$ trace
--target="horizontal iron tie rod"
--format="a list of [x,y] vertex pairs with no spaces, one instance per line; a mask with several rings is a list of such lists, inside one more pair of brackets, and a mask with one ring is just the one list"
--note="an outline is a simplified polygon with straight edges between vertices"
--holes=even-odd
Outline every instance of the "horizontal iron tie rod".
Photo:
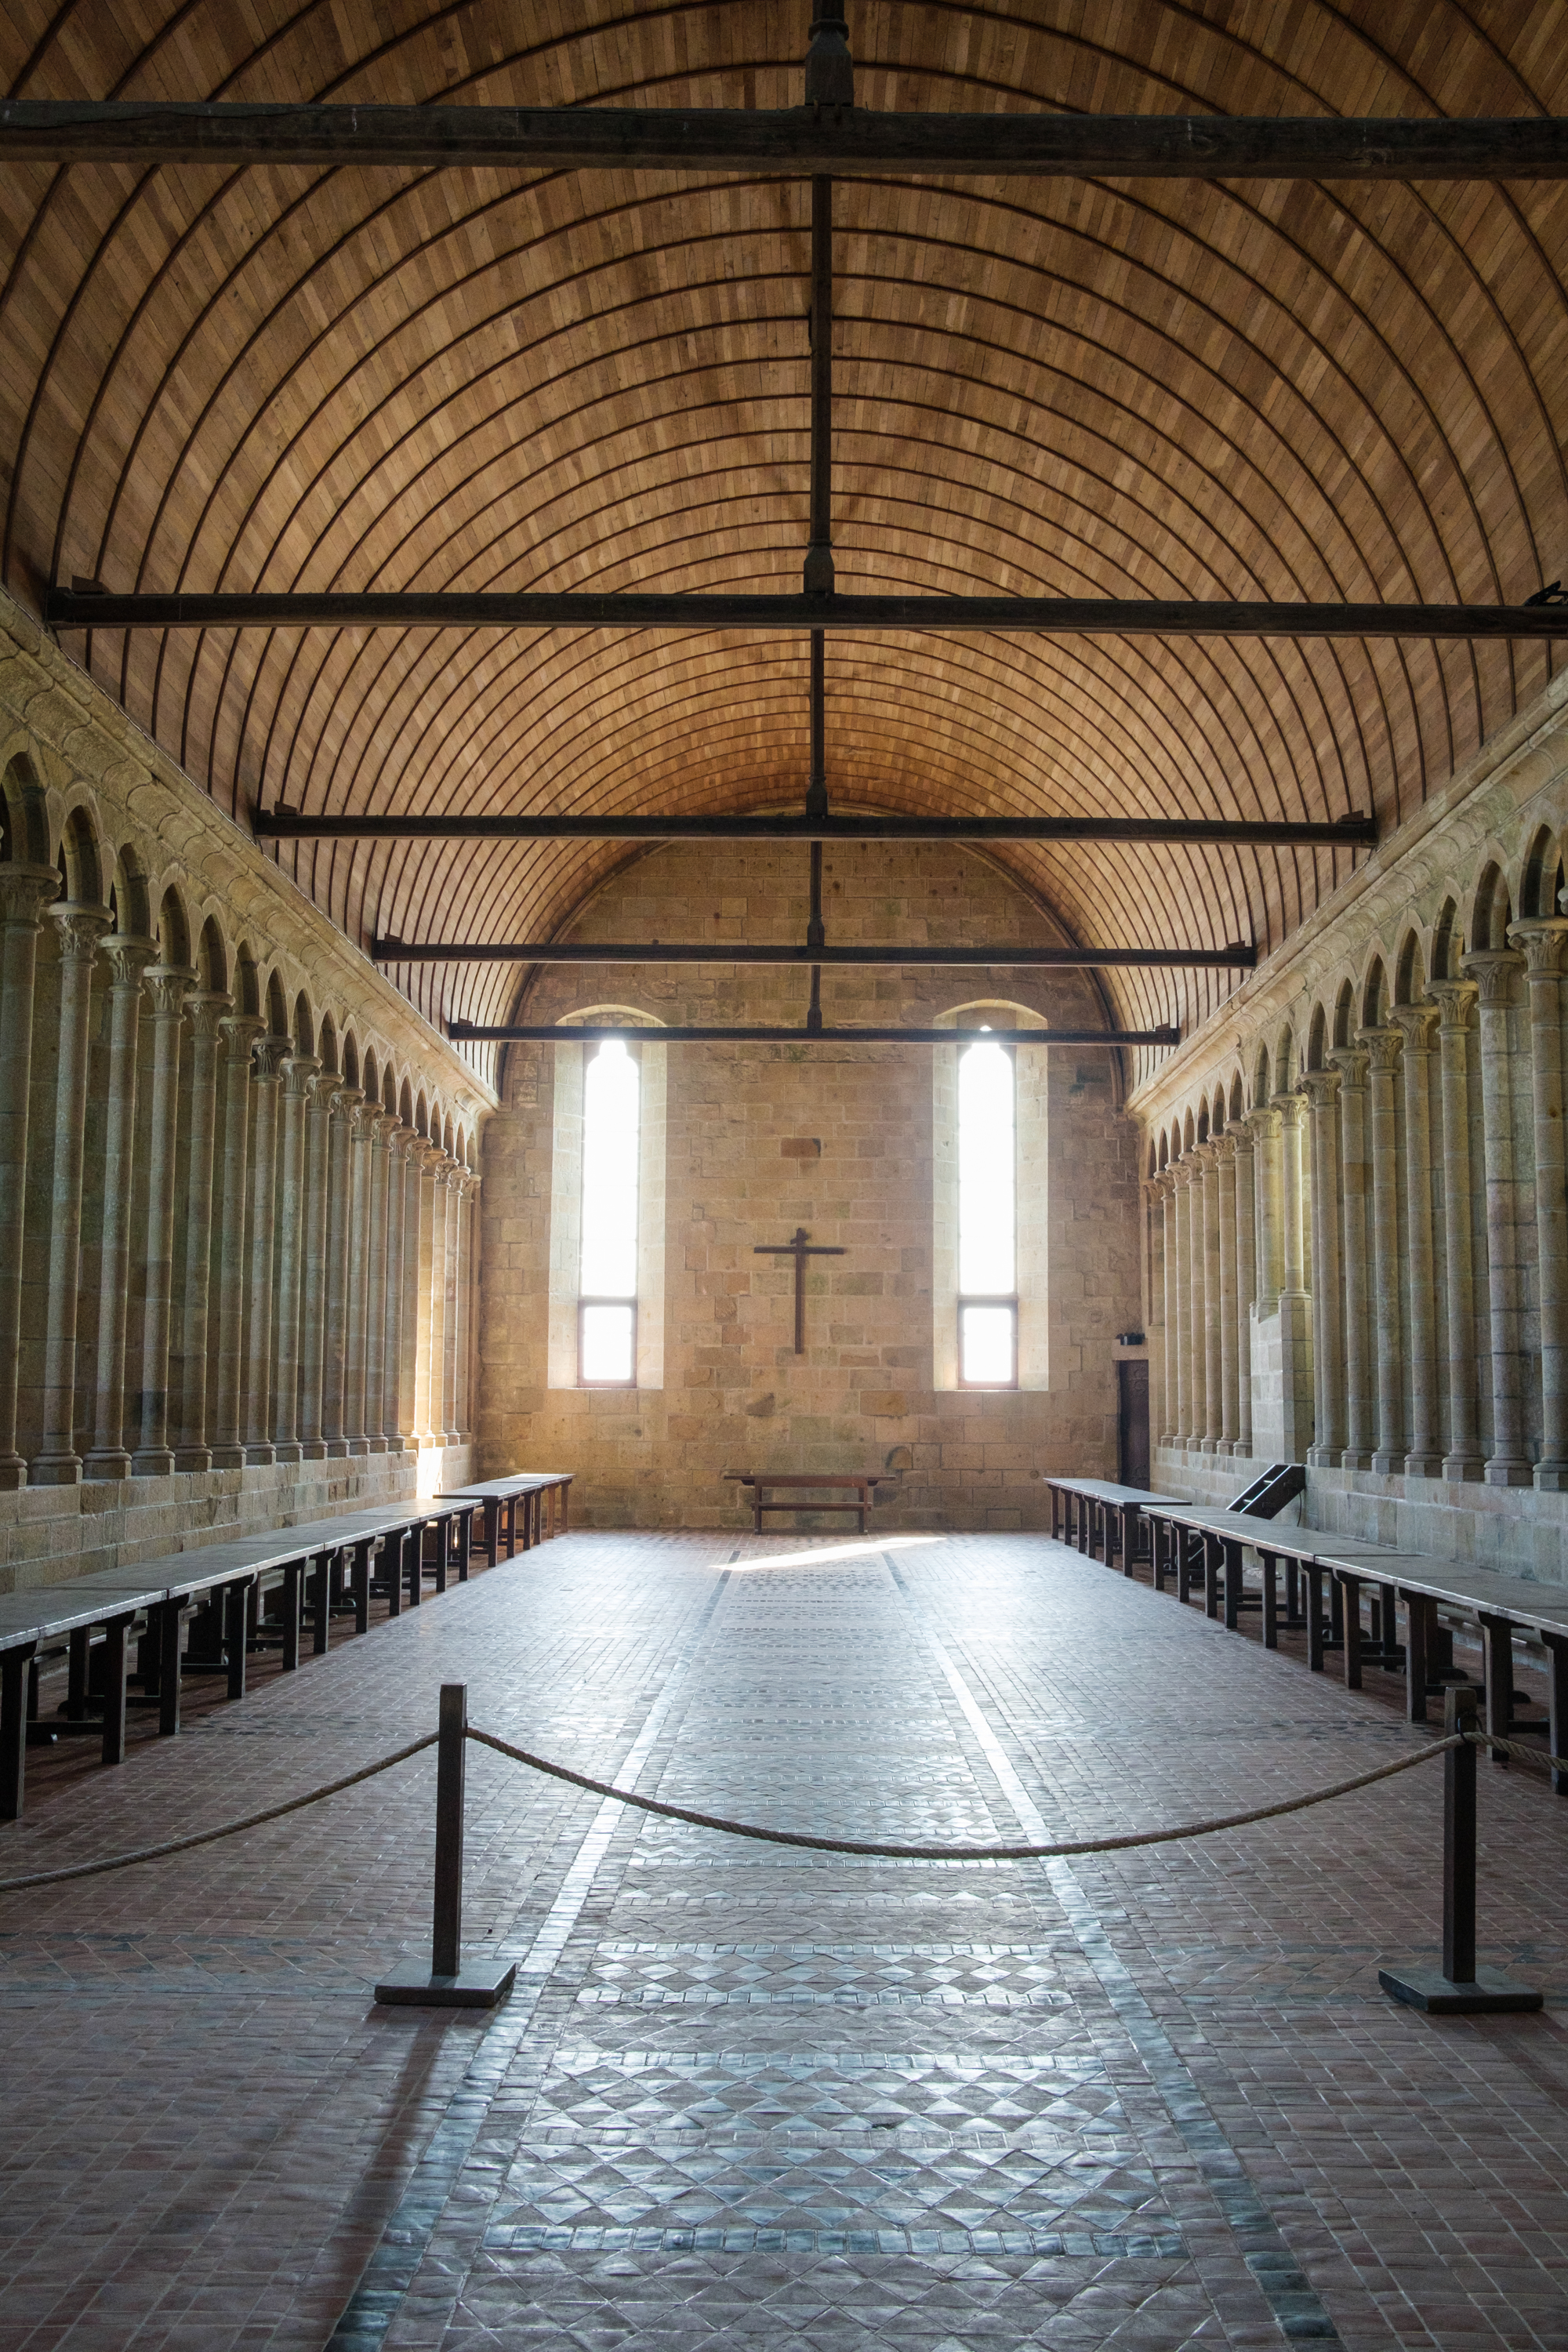
[[[579,1040],[623,1039],[632,1034],[649,1044],[711,1042],[780,1042],[803,1045],[859,1043],[933,1045],[954,1043],[975,1033],[950,1028],[826,1026],[816,1031],[803,1026],[680,1025],[642,1027],[637,1024],[541,1024],[479,1025],[451,1020],[447,1034],[453,1042],[540,1042],[568,1043]],[[984,1033],[993,1042],[1041,1045],[1128,1045],[1174,1046],[1182,1033],[1173,1025],[1144,1030],[992,1027]]]
[[910,594],[684,593],[510,591],[199,593],[124,594],[53,588],[44,595],[45,620],[51,628],[209,629],[264,627],[575,628],[881,631],[886,630],[1172,636],[1469,639],[1568,638],[1568,605],[1066,598]]
[[534,170],[621,168],[849,175],[889,172],[1115,177],[1438,180],[1568,177],[1568,123],[1561,119],[1271,118],[1060,114],[1037,112],[906,113],[867,110],[458,107],[47,100],[11,100],[0,106],[0,162],[465,165]]
[[790,966],[1044,968],[1084,969],[1191,967],[1253,969],[1257,963],[1256,946],[1237,943],[1217,950],[1063,949],[1003,945],[992,947],[746,945],[717,943],[681,944],[615,942],[415,943],[386,937],[372,941],[371,961],[380,963],[446,962],[594,964],[603,962],[670,964],[723,963]]
[[723,815],[593,817],[536,816],[440,816],[305,814],[281,804],[272,811],[254,810],[251,828],[258,838],[632,840],[729,840],[760,842],[1077,842],[1096,840],[1206,845],[1290,845],[1353,848],[1376,845],[1376,818],[1360,814],[1329,823],[1230,820],[1067,817],[1037,818],[932,818],[872,815]]

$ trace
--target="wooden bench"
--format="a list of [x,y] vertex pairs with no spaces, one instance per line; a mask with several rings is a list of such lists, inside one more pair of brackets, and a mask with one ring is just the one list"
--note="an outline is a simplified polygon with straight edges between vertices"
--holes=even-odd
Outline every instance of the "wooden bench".
[[[277,1649],[285,1673],[298,1668],[307,1624],[313,1654],[328,1651],[334,1616],[353,1616],[355,1632],[367,1631],[372,1596],[386,1600],[389,1616],[420,1602],[426,1580],[443,1592],[450,1577],[467,1580],[477,1500],[433,1497],[243,1538],[48,1588],[0,1597],[0,1821],[22,1816],[28,1729],[41,1735],[38,1677],[47,1660],[67,1658],[67,1696],[51,1733],[101,1731],[101,1761],[112,1766],[124,1760],[128,1707],[155,1705],[162,1736],[178,1733],[184,1675],[222,1676],[230,1698],[244,1696],[249,1654],[259,1649]],[[127,1693],[132,1678],[141,1685],[135,1701]]]
[[[858,1515],[858,1532],[865,1533],[867,1511],[875,1501],[877,1488],[883,1484],[899,1485],[901,1473],[759,1474],[729,1472],[722,1475],[727,1480],[752,1489],[753,1531],[762,1533],[764,1512],[798,1514],[806,1511]],[[770,1502],[765,1499],[770,1493],[781,1491],[816,1490],[835,1491],[852,1488],[858,1496],[856,1501],[801,1501]]]
[[520,1545],[524,1551],[568,1528],[572,1473],[512,1474],[504,1477],[474,1483],[444,1495],[442,1500],[472,1502],[479,1516],[479,1531],[473,1537],[474,1549],[483,1551],[488,1564],[494,1565],[500,1556],[511,1559]]

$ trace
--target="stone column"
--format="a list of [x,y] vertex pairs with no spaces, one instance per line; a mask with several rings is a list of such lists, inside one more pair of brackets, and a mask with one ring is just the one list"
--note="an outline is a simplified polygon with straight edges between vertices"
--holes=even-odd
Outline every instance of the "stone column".
[[1441,1406],[1436,1349],[1436,1269],[1435,1261],[1430,1085],[1433,1033],[1438,1017],[1435,1004],[1395,1006],[1389,1016],[1404,1035],[1405,1190],[1409,1339],[1410,1413],[1409,1443],[1403,1467],[1407,1476],[1436,1477],[1441,1472]]
[[1252,1451],[1252,1369],[1251,1339],[1252,1312],[1256,1291],[1257,1255],[1255,1153],[1253,1133],[1245,1118],[1233,1130],[1236,1150],[1236,1344],[1237,1394],[1237,1433],[1232,1451],[1237,1457],[1250,1457]]
[[178,1471],[205,1471],[214,1465],[208,1430],[208,1355],[214,1176],[220,1016],[233,1008],[228,992],[200,991],[189,994],[184,1006],[191,1024],[188,1151],[183,1233],[184,1282],[172,1386],[179,1400],[174,1467]]
[[26,1485],[27,1466],[16,1447],[22,1265],[26,1230],[27,1148],[37,943],[45,908],[58,889],[60,877],[55,868],[0,861],[0,1489],[17,1489]]
[[1192,1215],[1194,1165],[1185,1158],[1173,1164],[1171,1172],[1173,1185],[1176,1224],[1176,1306],[1174,1344],[1176,1365],[1176,1445],[1184,1448],[1193,1435],[1192,1321],[1193,1290]]
[[1194,1237],[1198,1249],[1199,1345],[1203,1370],[1203,1406],[1198,1433],[1202,1452],[1212,1456],[1218,1451],[1222,1424],[1219,1255],[1219,1171],[1215,1143],[1208,1141],[1196,1148],[1199,1169],[1195,1194],[1197,1225]]
[[424,1143],[416,1131],[408,1129],[399,1138],[404,1196],[402,1243],[402,1292],[399,1309],[397,1426],[403,1452],[416,1454],[419,1439],[418,1397],[421,1203]]
[[401,1425],[402,1334],[406,1132],[395,1118],[390,1120],[385,1150],[385,1218],[386,1249],[382,1395],[384,1450],[392,1454],[404,1451]]
[[149,967],[144,980],[153,1008],[153,1044],[142,1376],[139,1412],[140,1439],[131,1465],[133,1476],[171,1474],[174,1458],[168,1444],[170,1333],[176,1195],[176,1149],[181,1029],[184,1000],[197,977],[194,971],[164,964]]
[[1308,1454],[1309,1465],[1335,1467],[1344,1448],[1345,1363],[1342,1339],[1340,1154],[1336,1111],[1341,1073],[1332,1068],[1304,1073],[1302,1083],[1308,1100],[1311,1180],[1313,1255],[1314,1442]]
[[242,1422],[245,1357],[246,1240],[249,1200],[250,1096],[253,1042],[266,1026],[257,1015],[233,1014],[218,1024],[226,1042],[223,1073],[225,1115],[219,1222],[218,1331],[216,1396],[213,1424],[212,1462],[218,1468],[242,1467],[246,1458]]
[[1371,1239],[1369,1223],[1370,1168],[1368,1155],[1368,1053],[1361,1046],[1334,1047],[1328,1057],[1342,1078],[1339,1100],[1341,1214],[1343,1271],[1343,1340],[1345,1380],[1345,1440],[1340,1465],[1345,1469],[1369,1470],[1377,1441],[1369,1315]]
[[1218,1200],[1218,1303],[1221,1403],[1218,1453],[1225,1457],[1234,1454],[1238,1434],[1237,1339],[1236,1297],[1236,1134],[1228,1129],[1215,1139]]
[[1510,940],[1521,947],[1526,960],[1531,1024],[1542,1404],[1542,1454],[1534,1468],[1534,1486],[1548,1491],[1568,1490],[1568,1166],[1564,1166],[1562,971],[1568,918],[1555,917],[1523,920],[1510,927]]
[[271,1034],[257,1040],[252,1116],[253,1142],[247,1355],[245,1416],[247,1465],[266,1465],[274,1460],[272,1403],[274,1381],[276,1226],[278,1193],[278,1097],[281,1065],[291,1045],[288,1036]]
[[1429,992],[1439,1005],[1438,1045],[1445,1212],[1444,1274],[1447,1328],[1447,1450],[1442,1465],[1442,1476],[1452,1481],[1479,1481],[1483,1469],[1477,1419],[1477,1306],[1474,1274],[1468,1038],[1477,990],[1473,981],[1447,979],[1430,982]]
[[110,993],[110,1030],[105,1133],[104,1195],[93,1440],[82,1466],[88,1479],[121,1479],[130,1475],[131,1455],[124,1444],[126,1344],[138,1080],[138,1045],[143,971],[158,952],[153,940],[115,934],[102,943],[113,974]]
[[1159,1444],[1169,1445],[1174,1442],[1177,1422],[1176,1384],[1176,1290],[1175,1188],[1172,1172],[1167,1166],[1154,1179],[1160,1223],[1162,1343]]
[[1301,1160],[1301,1129],[1302,1097],[1293,1090],[1277,1094],[1271,1100],[1280,1118],[1279,1154],[1279,1252],[1282,1273],[1280,1294],[1301,1297],[1306,1292],[1304,1253],[1304,1210]]
[[372,1139],[381,1114],[375,1102],[360,1100],[350,1116],[348,1196],[349,1234],[344,1361],[344,1437],[348,1454],[361,1458],[369,1452],[365,1421],[366,1384],[366,1328],[370,1270],[370,1172]]
[[1284,1287],[1280,1160],[1281,1115],[1277,1107],[1264,1107],[1247,1114],[1246,1122],[1254,1136],[1256,1223],[1256,1311],[1259,1318],[1277,1313],[1280,1291]]
[[59,1005],[48,1272],[44,1360],[42,1445],[28,1472],[29,1484],[79,1484],[83,1465],[76,1448],[76,1392],[84,1150],[91,982],[101,940],[113,920],[107,908],[66,903],[49,909],[58,933]]
[[298,1464],[303,1457],[300,1432],[302,1290],[306,1235],[304,1150],[308,1090],[321,1065],[316,1055],[289,1053],[282,1062],[279,1099],[280,1114],[278,1161],[278,1206],[275,1225],[276,1269],[276,1389],[273,1427],[273,1457],[278,1463]]
[[339,1084],[332,1092],[328,1167],[323,1394],[323,1430],[328,1458],[343,1459],[349,1453],[346,1422],[349,1291],[350,1165],[352,1113],[363,1100],[362,1089]]
[[337,1085],[335,1075],[318,1070],[307,1082],[306,1139],[304,1155],[300,1331],[300,1429],[302,1459],[315,1461],[326,1458],[327,1448],[324,1432],[324,1358],[328,1278],[327,1255],[328,1186],[332,1096]]
[[1479,993],[1489,1272],[1489,1339],[1493,1447],[1483,1471],[1486,1484],[1496,1486],[1531,1485],[1532,1469],[1524,1448],[1522,1366],[1520,1346],[1520,1274],[1517,1224],[1518,1210],[1512,1119],[1512,1061],[1508,1023],[1515,977],[1524,959],[1511,950],[1482,950],[1462,958],[1463,974],[1478,982]]
[[426,1142],[420,1162],[419,1271],[418,1423],[421,1444],[441,1444],[441,1420],[439,1389],[442,1352],[440,1303],[445,1288],[440,1283],[440,1253],[443,1233],[437,1213],[442,1203],[438,1172],[445,1158],[438,1146]]
[[458,1228],[461,1205],[461,1171],[455,1161],[448,1159],[441,1175],[446,1198],[443,1318],[443,1443],[455,1446],[458,1438]]
[[474,1308],[474,1230],[479,1178],[470,1171],[460,1169],[458,1180],[457,1208],[458,1213],[456,1389],[455,1424],[458,1443],[470,1442],[472,1433],[472,1363]]
[[1399,1170],[1394,1078],[1403,1041],[1401,1030],[1389,1025],[1358,1030],[1356,1036],[1368,1050],[1372,1254],[1371,1318],[1374,1339],[1376,1441],[1371,1467],[1382,1475],[1402,1472],[1405,1459],[1402,1323],[1398,1213]]
[[371,1124],[368,1202],[369,1239],[367,1256],[368,1289],[365,1323],[364,1426],[368,1454],[380,1454],[387,1450],[384,1423],[386,1379],[386,1332],[389,1271],[388,1257],[387,1171],[390,1132],[396,1127],[395,1117],[378,1110]]

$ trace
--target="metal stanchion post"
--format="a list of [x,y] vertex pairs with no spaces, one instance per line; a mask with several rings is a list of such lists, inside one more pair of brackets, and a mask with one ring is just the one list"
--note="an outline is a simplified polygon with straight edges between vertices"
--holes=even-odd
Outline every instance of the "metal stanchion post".
[[502,2000],[515,1980],[516,1966],[487,1955],[470,1955],[465,1962],[460,1941],[467,1716],[467,1686],[460,1684],[441,1686],[437,1739],[437,1819],[431,1966],[428,1973],[412,1962],[395,1969],[375,1988],[376,2001],[397,2005],[491,2007]]
[[[1477,1747],[1468,1741],[1445,1756],[1443,1937],[1442,1970],[1380,1969],[1380,1987],[1403,2004],[1436,2014],[1536,2011],[1542,2007],[1542,1992],[1517,1983],[1498,1971],[1476,1966]],[[1445,1734],[1476,1731],[1477,1696],[1472,1688],[1450,1686],[1445,1694]]]

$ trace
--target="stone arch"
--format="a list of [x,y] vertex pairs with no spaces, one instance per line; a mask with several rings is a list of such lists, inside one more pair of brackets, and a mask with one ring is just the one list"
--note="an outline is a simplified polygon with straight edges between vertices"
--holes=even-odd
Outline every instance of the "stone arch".
[[1489,859],[1480,877],[1472,903],[1470,921],[1470,947],[1474,950],[1503,950],[1508,946],[1507,932],[1511,917],[1509,889],[1500,863]]
[[1396,1005],[1414,1005],[1425,995],[1425,975],[1420,941],[1413,929],[1407,932],[1400,947],[1396,967],[1394,1001]]
[[151,936],[152,923],[150,894],[144,866],[137,849],[132,844],[122,845],[115,857],[109,901],[114,917],[116,932],[122,937],[145,939]]
[[261,1010],[259,976],[254,952],[248,940],[242,940],[236,950],[234,991],[238,1013],[253,1017],[258,1017]]
[[1258,1050],[1254,1073],[1254,1108],[1261,1108],[1268,1104],[1271,1089],[1271,1075],[1270,1059],[1267,1045],[1260,1042]]
[[416,1131],[415,1113],[410,1082],[405,1077],[397,1107],[400,1121],[403,1127],[411,1131]]
[[1451,897],[1446,899],[1433,928],[1431,962],[1431,977],[1435,979],[1449,979],[1458,977],[1458,959],[1460,949],[1460,936],[1458,906]]
[[106,896],[104,864],[93,819],[85,808],[79,806],[70,811],[62,828],[58,863],[64,872],[64,898],[75,905],[98,907],[103,905]]
[[1246,1113],[1245,1087],[1242,1074],[1239,1069],[1232,1076],[1229,1108],[1229,1123],[1233,1125],[1240,1123]]
[[269,1034],[275,1038],[286,1039],[289,1034],[287,998],[279,973],[275,970],[268,976],[266,991],[266,1014]]
[[222,993],[228,990],[228,961],[226,948],[216,918],[209,916],[203,924],[197,946],[195,966],[201,988],[205,991]]
[[1158,1170],[1163,1172],[1168,1166],[1170,1157],[1168,1130],[1162,1129],[1159,1138],[1158,1150]]
[[1210,1131],[1210,1121],[1209,1109],[1206,1101],[1200,1101],[1196,1122],[1195,1139],[1199,1145],[1208,1142]]
[[1348,1047],[1351,1043],[1354,1019],[1355,992],[1352,981],[1348,978],[1342,980],[1336,997],[1331,1042],[1337,1047]]
[[418,1096],[416,1107],[414,1125],[416,1133],[428,1140],[430,1134],[430,1116],[425,1094],[422,1090]]
[[310,1056],[315,1054],[314,1026],[310,1001],[305,992],[301,991],[296,994],[293,1019],[293,1036],[296,1053],[303,1056]]
[[191,942],[189,926],[181,894],[173,884],[164,888],[160,904],[156,930],[160,960],[166,966],[184,971],[191,970]]
[[383,1109],[389,1115],[395,1118],[398,1115],[398,1094],[395,1077],[389,1063],[384,1070],[381,1099]]
[[1183,1154],[1193,1150],[1195,1139],[1193,1115],[1190,1108],[1185,1115],[1183,1130]]
[[364,1056],[360,1082],[367,1101],[379,1099],[379,1066],[373,1048],[367,1047]]
[[1381,954],[1374,954],[1366,973],[1362,991],[1362,1026],[1372,1028],[1383,1025],[1387,1005],[1387,991],[1384,967]]
[[47,866],[53,865],[47,794],[33,761],[24,753],[16,753],[9,760],[0,779],[0,856],[8,861]]
[[1555,916],[1558,911],[1557,899],[1562,882],[1562,856],[1556,835],[1544,825],[1538,828],[1527,851],[1521,872],[1519,897],[1521,913],[1526,919]]
[[1320,1003],[1313,1008],[1310,1024],[1306,1063],[1307,1069],[1317,1071],[1325,1068],[1329,1033],[1327,1017],[1323,1005]]
[[345,1030],[342,1048],[342,1074],[345,1087],[357,1088],[360,1085],[360,1065],[358,1045],[352,1030]]
[[1291,1025],[1288,1023],[1281,1029],[1277,1042],[1274,1061],[1277,1093],[1288,1092],[1293,1085],[1297,1071],[1297,1047]]
[[1222,1082],[1216,1084],[1211,1109],[1210,1127],[1211,1134],[1217,1134],[1223,1130],[1226,1123],[1226,1111],[1225,1089]]

